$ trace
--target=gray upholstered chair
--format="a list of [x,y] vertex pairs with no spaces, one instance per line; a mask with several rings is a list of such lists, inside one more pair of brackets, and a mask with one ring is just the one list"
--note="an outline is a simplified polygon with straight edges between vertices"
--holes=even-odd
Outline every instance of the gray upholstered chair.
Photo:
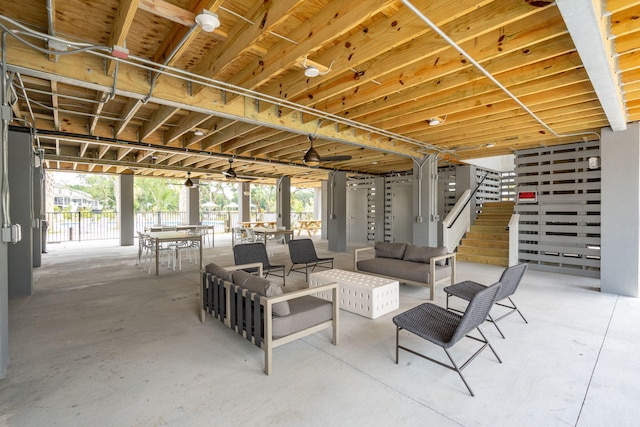
[[[289,252],[292,264],[287,275],[294,271],[304,270],[305,276],[305,280],[308,281],[308,270],[310,266],[312,272],[316,267],[327,268],[333,268],[333,257],[318,258],[312,239],[296,239],[288,241]],[[297,267],[296,265],[301,265]]]
[[[510,309],[509,311],[495,319],[488,312],[488,320],[493,323],[502,337],[505,338],[504,334],[497,325],[498,321],[515,312],[521,316],[525,323],[528,323],[523,315],[513,301],[511,297],[516,291],[527,268],[527,264],[523,263],[518,265],[506,268],[503,272],[499,280],[502,285],[496,299],[496,305]],[[478,292],[486,288],[486,286],[472,281],[465,281],[443,288],[447,295],[446,304],[447,309],[460,312],[454,309],[449,306],[449,297],[454,296],[469,301]],[[499,302],[506,299],[509,299],[510,305]]]
[[[257,263],[262,263],[265,278],[270,274],[283,278],[283,286],[285,283],[285,265],[274,265],[270,264],[265,245],[264,243],[247,243],[235,245],[233,248],[235,265],[239,265]],[[243,271],[251,272],[255,272],[257,269],[246,269]]]
[[[499,357],[482,332],[479,327],[486,319],[489,311],[494,303],[501,284],[499,282],[476,293],[473,297],[462,315],[431,303],[422,304],[394,317],[393,321],[396,326],[396,364],[398,364],[399,349],[402,349],[440,365],[458,373],[471,395],[474,396],[473,392],[463,376],[461,371],[472,361],[488,346],[501,364],[502,363]],[[443,348],[451,363],[450,365],[422,354],[399,344],[400,329],[408,331]],[[447,349],[453,346],[465,336],[469,338],[483,343],[482,347],[461,365],[456,364]],[[474,328],[478,331],[481,338],[468,335]]]

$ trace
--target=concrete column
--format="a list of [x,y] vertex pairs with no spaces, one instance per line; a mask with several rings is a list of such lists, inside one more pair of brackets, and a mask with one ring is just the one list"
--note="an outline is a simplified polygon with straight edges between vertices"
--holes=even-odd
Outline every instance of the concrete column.
[[8,265],[9,297],[27,296],[32,294],[33,277],[32,273],[33,265],[33,230],[32,225],[33,217],[32,213],[33,193],[33,155],[31,134],[27,132],[10,131],[8,145],[9,162],[8,166],[10,195],[10,214],[11,224],[19,224],[21,228],[22,239],[17,243],[8,245]]
[[[8,273],[8,244],[0,240],[0,379],[6,377],[6,370],[9,360],[8,303],[9,284]],[[3,167],[5,155],[4,148],[9,143],[4,138],[5,133],[0,125],[0,180],[4,175],[5,171]],[[0,227],[4,224],[6,219],[1,208],[0,211]],[[3,120],[2,127],[6,124]],[[1,79],[0,84],[5,82]],[[0,199],[0,207],[2,206]]]
[[329,177],[328,194],[328,220],[327,224],[328,242],[328,250],[335,252],[346,252],[346,246],[347,235],[346,224],[346,173],[342,171],[335,171],[330,173]]
[[277,225],[290,229],[291,227],[291,181],[290,177],[284,176],[277,181],[277,199],[276,203],[277,217]]
[[120,246],[132,246],[134,243],[134,188],[134,176],[131,174],[123,174],[119,176],[120,180],[119,191],[119,204],[118,209],[119,215],[120,237]]
[[239,221],[250,221],[250,184],[247,182],[243,182],[237,184],[239,195],[238,199],[239,203]]
[[412,239],[414,244],[424,246],[437,246],[438,242],[438,227],[441,220],[437,214],[437,160],[435,156],[430,156],[424,159],[418,164],[414,163],[413,173],[414,177],[413,188],[413,232]]
[[317,219],[321,218],[322,209],[323,207],[322,188],[318,187],[313,188],[314,194],[314,202],[313,215],[313,219]]
[[622,132],[613,132],[608,128],[602,129],[601,140],[601,291],[615,294],[635,297],[639,297],[640,267],[640,123],[629,124],[627,130]]
[[42,240],[43,234],[41,220],[45,219],[45,216],[43,212],[44,196],[44,170],[41,164],[39,167],[33,169],[33,211],[34,223],[32,240],[33,258],[33,267],[40,267],[42,260]]
[[374,178],[375,188],[375,241],[384,242],[385,222],[385,195],[386,187],[384,178]]
[[199,179],[192,179],[194,186],[190,188],[188,187],[184,187],[186,192],[186,216],[187,214],[186,223],[189,224],[200,224],[200,211],[199,196],[200,198],[199,189]]
[[[477,183],[476,174],[476,165],[463,165],[456,167],[456,200],[458,200],[467,189],[473,191],[476,187]],[[476,200],[475,194],[470,201],[471,219],[472,223],[476,219],[477,215]]]
[[328,181],[322,181],[321,186],[320,197],[322,209],[321,209],[319,218],[321,219],[322,223],[321,238],[328,241],[328,220],[329,216],[328,209]]

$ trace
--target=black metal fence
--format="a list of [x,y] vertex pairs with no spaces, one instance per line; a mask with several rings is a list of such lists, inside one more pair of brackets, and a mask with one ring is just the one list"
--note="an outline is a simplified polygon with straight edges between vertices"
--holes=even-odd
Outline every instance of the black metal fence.
[[[85,212],[48,212],[46,216],[47,224],[47,241],[52,243],[70,241],[98,240],[107,239],[117,239],[121,236],[117,212],[103,212],[99,213]],[[188,223],[187,212],[136,212],[134,216],[134,234],[154,226],[161,226],[170,227]],[[200,216],[202,225],[213,226],[214,233],[221,233],[228,232],[239,222],[239,213],[235,211],[201,211]],[[313,219],[313,212],[292,212],[292,222],[301,219]],[[275,218],[275,213],[265,213],[251,212],[251,220],[255,220],[259,217],[265,220],[269,217]]]

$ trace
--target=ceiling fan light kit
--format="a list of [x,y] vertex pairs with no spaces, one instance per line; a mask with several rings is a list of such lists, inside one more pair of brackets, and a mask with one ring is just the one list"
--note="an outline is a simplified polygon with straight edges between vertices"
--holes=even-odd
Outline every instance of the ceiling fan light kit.
[[190,177],[191,173],[189,171],[187,174],[187,178],[185,182],[184,181],[184,186],[190,188],[194,187],[194,184]]
[[195,22],[202,27],[202,30],[206,32],[213,32],[216,28],[220,27],[220,21],[217,14],[210,12],[206,10],[203,10],[202,13],[198,14],[195,19]]

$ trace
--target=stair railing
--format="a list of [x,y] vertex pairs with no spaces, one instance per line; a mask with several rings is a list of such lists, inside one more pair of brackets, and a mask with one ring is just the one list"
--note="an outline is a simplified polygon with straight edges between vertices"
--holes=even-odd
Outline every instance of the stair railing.
[[488,175],[487,172],[477,184],[473,191],[466,190],[458,200],[452,209],[443,221],[443,245],[447,248],[448,252],[453,252],[466,232],[470,230],[471,220],[470,203],[471,199],[479,189]]
[[520,215],[514,213],[511,217],[508,225],[509,235],[509,251],[508,266],[514,266],[518,264],[519,254],[519,237],[518,239],[519,231],[519,219]]
[[469,231],[471,218],[469,199],[471,199],[471,190],[466,190],[456,202],[454,206],[442,222],[443,232],[443,244],[447,249],[448,252],[452,252],[455,250],[464,234]]

